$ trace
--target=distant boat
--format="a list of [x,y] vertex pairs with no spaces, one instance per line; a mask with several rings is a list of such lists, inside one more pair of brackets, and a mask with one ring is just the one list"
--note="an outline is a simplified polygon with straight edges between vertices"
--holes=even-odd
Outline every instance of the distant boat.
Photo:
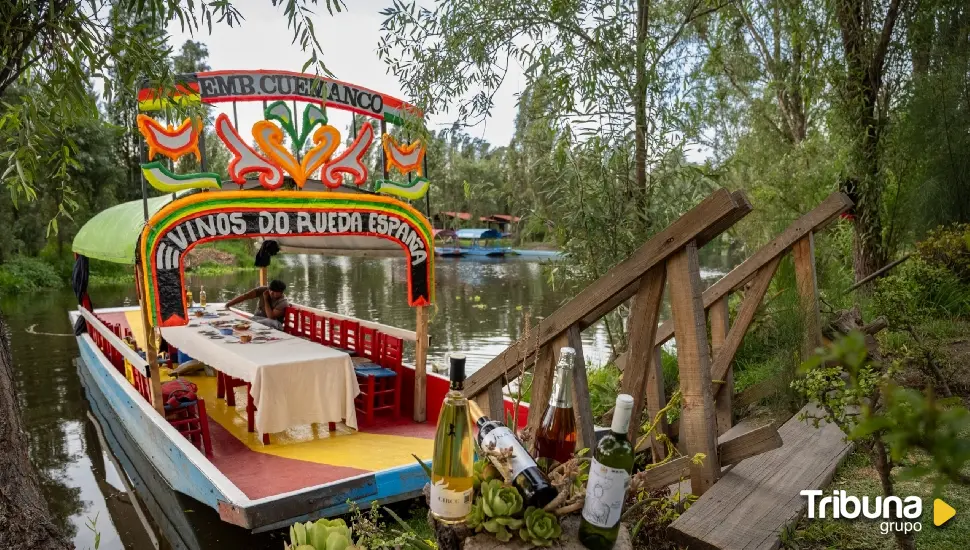
[[510,251],[510,253],[525,257],[546,258],[554,259],[562,257],[562,252],[557,250],[520,249],[514,249]]
[[[457,231],[457,239],[468,240],[472,241],[472,246],[461,249],[465,255],[494,257],[503,256],[510,250],[509,248],[488,246],[489,241],[502,238],[502,233],[492,229],[461,229]],[[484,245],[479,243],[484,240]]]
[[458,241],[456,231],[445,229],[434,229],[435,251],[435,255],[441,257],[460,257],[465,253],[460,246]]

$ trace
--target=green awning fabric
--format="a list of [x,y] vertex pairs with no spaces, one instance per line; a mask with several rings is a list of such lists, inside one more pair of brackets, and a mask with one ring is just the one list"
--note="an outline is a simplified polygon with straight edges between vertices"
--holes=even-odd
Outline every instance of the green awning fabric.
[[[78,232],[73,242],[72,248],[74,252],[88,257],[115,263],[134,264],[136,244],[145,223],[142,199],[116,205],[101,212],[89,220]],[[150,217],[168,203],[172,201],[172,194],[148,199],[148,213]]]

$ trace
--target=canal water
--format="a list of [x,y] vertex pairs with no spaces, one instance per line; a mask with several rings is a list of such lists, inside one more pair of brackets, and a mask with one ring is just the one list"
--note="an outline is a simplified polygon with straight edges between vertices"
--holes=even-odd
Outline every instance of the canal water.
[[[143,471],[144,457],[91,421],[100,412],[91,410],[73,362],[79,353],[66,314],[77,305],[72,290],[0,296],[0,306],[10,326],[18,394],[30,442],[31,459],[41,475],[43,490],[58,521],[80,550],[95,549],[96,532],[100,538],[99,550],[133,549],[159,548],[283,548],[283,533],[254,535],[220,522],[215,511],[161,486]],[[429,363],[441,366],[448,351],[462,351],[468,358],[469,371],[475,371],[520,336],[527,316],[532,325],[556,310],[578,290],[550,284],[548,268],[539,262],[507,257],[503,259],[440,259],[436,261],[436,304],[431,313]],[[269,275],[288,282],[287,295],[292,302],[414,330],[414,310],[406,304],[406,272],[403,260],[295,255],[280,255]],[[224,302],[256,285],[256,272],[248,271],[222,276],[187,278],[195,297],[204,286],[209,302]],[[137,300],[131,285],[92,286],[89,290],[95,307],[127,306]],[[605,328],[599,324],[583,332],[584,350],[589,365],[600,365],[609,358],[610,349]],[[723,269],[701,272],[706,281],[715,280]],[[150,503],[137,496],[147,491],[156,494]],[[135,485],[134,495],[126,486]]]

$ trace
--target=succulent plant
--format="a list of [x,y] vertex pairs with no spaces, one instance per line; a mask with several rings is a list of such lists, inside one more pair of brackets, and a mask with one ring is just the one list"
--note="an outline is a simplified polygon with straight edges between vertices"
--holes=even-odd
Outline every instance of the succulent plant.
[[562,533],[560,524],[558,519],[555,515],[540,508],[530,506],[525,512],[524,517],[524,524],[519,530],[519,535],[522,540],[535,546],[550,546],[554,540],[558,539]]
[[513,537],[513,532],[522,526],[522,519],[513,517],[522,510],[523,501],[521,496],[515,488],[498,479],[482,481],[481,503],[483,524],[484,529],[493,534],[502,542],[508,542]]
[[342,518],[333,520],[321,519],[315,522],[297,523],[290,527],[290,543],[285,545],[285,550],[349,550],[355,548],[352,544],[351,531]]
[[512,516],[522,510],[523,502],[522,497],[516,488],[506,484],[502,480],[496,479],[482,482],[482,489],[483,509],[486,515],[492,518],[507,517]]
[[465,520],[466,525],[477,532],[481,532],[484,526],[486,519],[483,509],[482,497],[479,495],[474,501],[470,511]]

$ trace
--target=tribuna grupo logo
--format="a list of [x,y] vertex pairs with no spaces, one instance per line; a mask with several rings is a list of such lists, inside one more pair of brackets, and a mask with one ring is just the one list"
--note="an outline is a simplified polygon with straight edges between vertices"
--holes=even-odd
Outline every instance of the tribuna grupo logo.
[[879,496],[873,497],[865,496],[859,497],[848,495],[844,490],[833,491],[831,496],[822,497],[823,490],[804,490],[799,493],[808,498],[808,518],[813,519],[838,518],[855,519],[861,517],[876,520],[881,519],[880,532],[886,534],[893,532],[919,532],[922,528],[920,520],[923,509],[921,497],[912,496],[901,498],[896,496],[886,497]]

